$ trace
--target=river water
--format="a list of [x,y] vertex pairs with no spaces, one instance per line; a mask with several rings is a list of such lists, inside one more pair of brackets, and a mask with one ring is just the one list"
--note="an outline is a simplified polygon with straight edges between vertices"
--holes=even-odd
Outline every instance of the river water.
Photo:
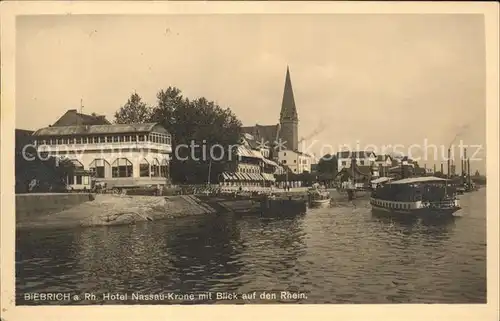
[[[263,219],[254,215],[240,216],[228,215],[198,216],[144,223],[128,226],[101,227],[59,230],[38,230],[18,232],[16,239],[16,304],[104,304],[239,303],[478,303],[486,303],[486,188],[461,196],[463,208],[453,220],[437,222],[403,222],[373,216],[368,201],[340,202],[330,208],[310,209],[306,215],[291,219]],[[27,300],[26,293],[61,292],[80,295],[78,300],[58,300],[39,301]],[[152,294],[164,294],[155,301],[131,301],[131,293]],[[110,296],[105,294],[128,294],[127,300]],[[192,295],[174,298],[168,297],[169,293]],[[229,292],[237,294],[237,299],[227,301]],[[289,291],[297,296],[286,295],[282,298],[281,291]],[[211,298],[197,296],[210,291]]]

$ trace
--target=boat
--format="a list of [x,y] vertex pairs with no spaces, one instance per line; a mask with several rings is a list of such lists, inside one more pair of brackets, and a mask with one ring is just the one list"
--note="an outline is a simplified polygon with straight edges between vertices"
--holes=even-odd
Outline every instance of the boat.
[[355,199],[359,199],[364,198],[370,195],[370,193],[369,188],[360,183],[354,183],[351,181],[346,181],[348,182],[343,182],[337,189],[339,193],[345,197],[346,194],[347,196],[347,200],[350,201]]
[[449,185],[448,180],[436,177],[411,177],[389,182],[375,189],[372,193],[370,200],[373,213],[412,217],[413,216],[442,217],[451,217],[456,212],[461,209],[455,189]]
[[310,206],[315,207],[326,205],[330,204],[331,200],[331,197],[329,192],[325,189],[321,189],[320,190],[319,185],[314,185],[313,187],[308,190],[308,195]]

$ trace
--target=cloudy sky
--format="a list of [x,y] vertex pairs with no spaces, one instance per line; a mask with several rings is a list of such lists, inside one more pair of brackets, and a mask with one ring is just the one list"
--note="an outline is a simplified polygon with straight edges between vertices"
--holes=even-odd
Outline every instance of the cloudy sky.
[[[363,148],[370,143],[380,150],[387,145],[403,144],[405,148],[397,147],[403,152],[412,144],[421,145],[410,150],[414,157],[422,156],[426,141],[439,147],[437,157],[431,148],[427,149],[429,160],[419,162],[431,167],[453,140],[471,145],[485,144],[485,48],[484,21],[482,15],[315,15],[192,15],[116,16],[104,15],[26,16],[17,19],[16,90],[16,128],[35,129],[54,123],[66,110],[78,108],[83,98],[85,113],[105,114],[112,121],[114,113],[135,90],[146,102],[154,104],[157,90],[177,85],[190,99],[203,96],[233,110],[245,125],[278,123],[286,69],[289,65],[299,117],[299,137],[309,137],[305,150],[320,155],[337,150],[343,144]],[[476,161],[471,165],[484,173],[484,161]],[[477,149],[470,146],[469,156]],[[475,157],[484,157],[484,149]]]

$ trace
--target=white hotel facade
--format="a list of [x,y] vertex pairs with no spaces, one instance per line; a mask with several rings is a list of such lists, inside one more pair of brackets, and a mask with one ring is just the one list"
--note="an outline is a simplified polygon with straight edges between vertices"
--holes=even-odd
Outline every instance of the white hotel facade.
[[[142,185],[164,185],[168,182],[170,156],[172,152],[171,136],[164,127],[156,123],[144,123],[142,124],[120,124],[86,125],[52,126],[40,129],[33,133],[35,146],[40,154],[47,152],[56,157],[71,160],[77,169],[90,172],[95,181],[105,183],[110,187],[128,187]],[[86,185],[82,180],[89,180],[88,176],[83,175],[68,179],[68,184],[73,186]]]

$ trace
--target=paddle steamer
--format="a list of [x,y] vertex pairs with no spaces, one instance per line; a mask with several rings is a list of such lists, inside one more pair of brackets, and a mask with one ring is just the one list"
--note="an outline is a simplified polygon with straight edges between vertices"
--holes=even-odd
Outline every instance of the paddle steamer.
[[385,184],[375,189],[372,193],[370,200],[373,213],[379,213],[390,214],[400,216],[426,216],[435,217],[452,216],[460,207],[456,192],[448,183],[446,179],[435,177],[415,177],[411,178],[406,178],[394,181],[389,181]]

